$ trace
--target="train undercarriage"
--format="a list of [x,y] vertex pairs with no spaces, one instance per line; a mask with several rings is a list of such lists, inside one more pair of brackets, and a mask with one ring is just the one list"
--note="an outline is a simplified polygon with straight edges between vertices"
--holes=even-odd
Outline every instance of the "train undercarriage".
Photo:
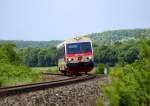
[[66,74],[77,75],[82,74],[86,74],[92,70],[94,66],[94,63],[92,62],[82,62],[78,63],[68,63],[66,66],[65,70],[59,70],[66,75]]

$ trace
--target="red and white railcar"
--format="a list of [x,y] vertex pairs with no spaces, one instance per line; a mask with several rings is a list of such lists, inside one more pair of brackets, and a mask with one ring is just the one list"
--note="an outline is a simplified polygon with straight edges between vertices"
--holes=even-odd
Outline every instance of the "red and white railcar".
[[58,55],[58,67],[60,71],[61,72],[65,74],[68,73],[73,74],[84,73],[86,74],[92,70],[94,66],[93,53],[92,41],[89,38],[85,37],[77,37],[75,38],[66,40],[57,46],[58,53],[57,57]]

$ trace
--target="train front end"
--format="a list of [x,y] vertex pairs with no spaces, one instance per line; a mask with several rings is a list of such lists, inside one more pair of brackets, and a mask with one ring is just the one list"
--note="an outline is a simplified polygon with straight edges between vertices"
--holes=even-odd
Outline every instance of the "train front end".
[[65,55],[66,61],[67,71],[72,74],[83,73],[87,74],[89,72],[93,69],[94,65],[93,52],[92,43],[90,39],[89,38],[86,38],[82,39],[76,39],[76,41],[74,42],[70,42],[66,43],[66,55],[65,53],[66,57]]

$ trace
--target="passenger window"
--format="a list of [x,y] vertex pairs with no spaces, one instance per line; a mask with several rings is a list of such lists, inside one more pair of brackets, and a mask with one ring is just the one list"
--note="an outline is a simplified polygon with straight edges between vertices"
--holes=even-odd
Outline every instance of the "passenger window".
[[58,49],[58,53],[57,57],[59,58],[63,58],[65,53],[65,47],[60,48]]

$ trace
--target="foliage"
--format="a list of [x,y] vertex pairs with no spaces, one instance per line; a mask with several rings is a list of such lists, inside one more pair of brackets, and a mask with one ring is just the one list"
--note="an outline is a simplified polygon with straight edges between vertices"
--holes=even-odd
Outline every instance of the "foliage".
[[15,44],[16,45],[18,49],[23,48],[31,47],[32,48],[44,48],[56,46],[58,44],[62,42],[63,41],[58,40],[44,41],[30,41],[16,40],[0,40],[0,44],[7,43]]
[[[107,31],[100,33],[93,33],[86,36],[90,37],[93,41],[94,51],[95,59],[94,59],[96,63],[106,64],[110,66],[115,66],[115,64],[119,62],[123,64],[126,63],[132,63],[136,60],[138,59],[139,52],[136,46],[138,41],[142,37],[150,38],[150,29],[135,29],[131,30],[119,30]],[[63,41],[2,41],[1,39],[0,43],[11,42],[12,42],[17,45],[18,52],[20,55],[22,59],[22,63],[32,67],[47,67],[57,65],[56,50],[55,46],[61,42]]]
[[[100,46],[94,43],[94,57],[95,57],[94,61],[98,64],[106,64],[110,66],[114,66],[117,63],[121,61],[123,61],[127,63],[131,63],[138,59],[139,52],[136,46],[138,44],[135,42],[127,42],[123,43],[117,42],[115,44],[106,46]],[[57,65],[57,55],[56,57],[57,51],[55,47],[45,48],[35,48],[27,47],[29,48],[19,49],[18,52],[22,59],[22,63],[27,65],[31,67],[46,67],[53,66]]]
[[[94,42],[99,45],[107,45],[114,44],[116,42],[121,42],[130,41],[128,40],[134,41],[139,40],[139,38],[143,37],[150,38],[150,29],[130,29],[125,30],[116,30],[108,31],[97,33],[93,33],[86,35],[84,35],[90,37],[93,41]],[[57,40],[45,41],[31,41],[15,40],[0,40],[0,44],[3,43],[8,42],[6,43],[10,42],[8,43],[14,43],[17,47],[17,48],[21,49],[19,48],[25,48],[29,47],[34,48],[44,48],[56,46],[58,44],[62,42],[61,40]]]
[[22,58],[23,65],[24,64],[25,64],[31,67],[44,67],[53,66],[57,64],[57,60],[56,58],[57,52],[55,47],[47,48],[32,48],[28,47],[30,48],[20,49],[18,52]]
[[130,41],[128,40],[133,41],[137,41],[144,37],[149,38],[150,38],[150,29],[132,29],[128,30],[117,30],[107,31],[100,33],[96,33],[88,34],[87,36],[91,38],[94,42],[100,45],[110,45],[115,43],[116,42],[121,42]]
[[14,44],[1,44],[0,47],[0,86],[8,86],[21,84],[30,83],[38,81],[40,76],[39,75],[41,74],[37,74],[33,72],[32,71],[31,69],[21,64],[20,63],[21,59],[20,58],[16,52],[16,51],[15,47],[16,48]]
[[0,84],[1,84],[0,86],[10,86],[24,84],[36,82],[40,80],[39,75],[41,74],[33,72],[31,69],[25,66],[19,65],[21,66],[18,66],[10,64],[6,64],[2,63],[4,64],[0,64]]
[[42,73],[43,73],[46,72],[44,73],[48,72],[55,73],[59,73],[59,72],[56,66],[51,66],[53,67],[33,67],[32,70],[37,73],[41,72]]
[[15,50],[16,48],[17,47],[13,44],[9,44],[5,43],[7,44],[0,45],[0,63],[4,63],[8,62],[11,63],[16,64],[20,62],[20,58],[17,54]]
[[105,95],[108,99],[110,103],[111,106],[149,106],[150,104],[150,65],[150,41],[144,40],[142,41],[140,41],[139,44],[140,58],[133,63],[124,65],[124,67],[117,65],[114,69],[110,71],[109,78],[109,83],[105,85],[103,85],[103,90]]
[[100,63],[110,65],[108,66],[113,66],[117,63],[122,61],[127,63],[131,63],[138,59],[139,52],[137,46],[136,48],[137,43],[136,42],[132,42],[128,41],[129,42],[120,43],[122,42],[116,42],[115,44],[106,46],[105,45],[101,46],[98,46],[94,48],[94,55],[95,59],[94,59],[96,63]]
[[96,68],[95,69],[95,74],[104,74],[104,70],[105,66],[104,64],[97,64]]

